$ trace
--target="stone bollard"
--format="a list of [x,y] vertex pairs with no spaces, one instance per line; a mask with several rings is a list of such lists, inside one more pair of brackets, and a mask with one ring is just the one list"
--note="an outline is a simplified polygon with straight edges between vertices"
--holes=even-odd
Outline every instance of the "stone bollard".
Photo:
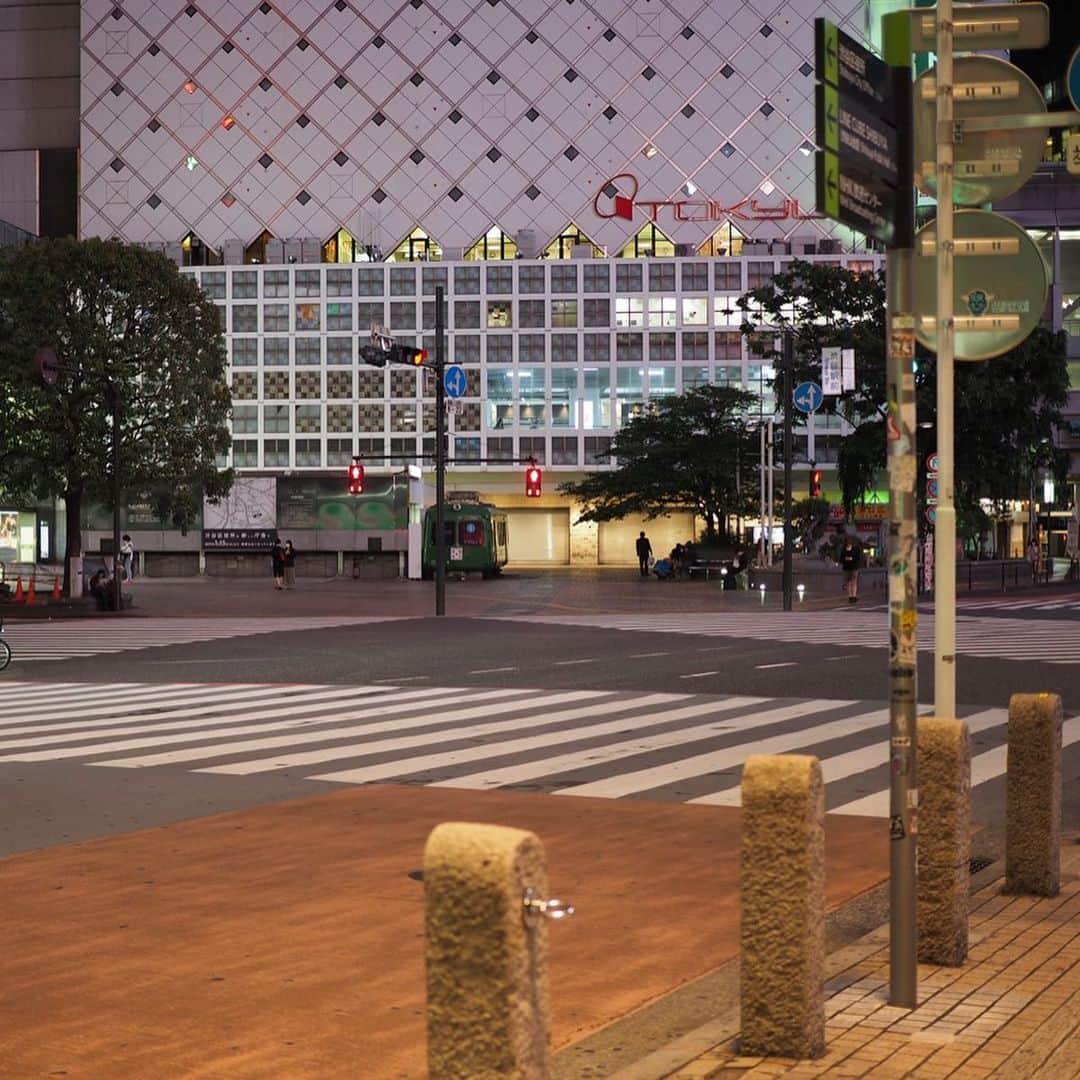
[[805,755],[756,756],[747,759],[742,779],[741,945],[742,949],[740,1050],[743,1054],[810,1058],[824,1051],[824,787],[819,760]]
[[1059,694],[1013,694],[1009,704],[1006,801],[1006,892],[1050,896],[1057,895],[1060,887],[1060,862],[1062,799],[1061,757],[1062,753],[1062,703]]
[[547,895],[545,854],[540,840],[530,832],[486,824],[442,823],[429,834],[424,856],[427,954],[428,1063],[430,1080],[499,1079],[540,1080],[549,1076],[550,1000],[546,919],[529,916],[524,903],[529,888],[542,897]]
[[918,811],[917,955],[920,962],[959,967],[966,960],[968,951],[968,919],[970,876],[970,791],[971,757],[968,727],[965,721],[924,716],[917,719],[917,773],[919,782]]

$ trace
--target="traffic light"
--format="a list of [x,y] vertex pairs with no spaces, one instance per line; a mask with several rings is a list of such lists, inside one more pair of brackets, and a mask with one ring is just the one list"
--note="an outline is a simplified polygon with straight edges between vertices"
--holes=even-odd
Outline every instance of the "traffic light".
[[822,470],[815,469],[810,472],[809,487],[809,494],[811,498],[820,498],[822,493]]
[[527,469],[525,475],[525,495],[528,497],[534,497],[539,498],[542,494],[542,472],[540,468],[534,465],[530,465]]
[[391,356],[390,351],[376,345],[360,345],[360,358],[368,365],[379,367],[383,367],[387,365]]
[[411,346],[395,345],[393,358],[394,362],[405,364],[417,367],[423,366],[428,355],[427,349],[419,349]]
[[348,466],[348,490],[350,495],[358,495],[363,493],[364,487],[364,466],[355,462]]

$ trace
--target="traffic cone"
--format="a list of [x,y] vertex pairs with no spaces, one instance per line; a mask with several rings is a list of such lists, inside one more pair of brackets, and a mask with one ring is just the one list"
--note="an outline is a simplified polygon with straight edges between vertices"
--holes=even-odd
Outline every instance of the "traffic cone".
[[35,605],[37,601],[35,578],[33,574],[29,579],[29,587],[27,592],[25,601],[27,605]]
[[51,599],[55,601],[62,599],[60,580],[58,576],[54,576],[54,583],[51,595]]
[[14,597],[14,603],[23,603],[25,599],[21,577],[20,575],[17,579],[17,585]]

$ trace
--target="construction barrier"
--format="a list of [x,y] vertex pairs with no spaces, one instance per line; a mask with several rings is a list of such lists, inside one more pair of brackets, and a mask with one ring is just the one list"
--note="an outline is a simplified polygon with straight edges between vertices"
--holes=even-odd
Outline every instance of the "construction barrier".
[[917,774],[919,779],[917,921],[919,962],[958,967],[967,959],[969,894],[971,753],[968,726],[963,720],[920,717],[917,722]]
[[742,948],[740,1052],[745,1055],[773,1055],[798,1058],[818,1057],[824,1050],[825,1021],[823,988],[825,949],[824,898],[824,788],[820,764],[815,757],[802,755],[754,756],[747,759],[742,778],[741,944]]
[[1057,895],[1060,887],[1060,859],[1062,808],[1062,702],[1059,694],[1042,693],[1038,694],[1013,694],[1009,704],[1006,797],[1006,892],[1048,896]]

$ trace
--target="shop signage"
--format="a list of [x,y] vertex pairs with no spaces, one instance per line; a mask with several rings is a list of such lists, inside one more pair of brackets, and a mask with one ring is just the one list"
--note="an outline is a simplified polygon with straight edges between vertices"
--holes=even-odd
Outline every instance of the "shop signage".
[[276,529],[204,529],[202,533],[202,546],[204,550],[221,551],[251,551],[268,552],[277,538]]
[[[730,205],[708,198],[666,200],[638,199],[639,185],[637,177],[630,173],[619,173],[605,182],[594,198],[593,207],[595,215],[604,219],[618,218],[633,221],[635,210],[640,210],[652,222],[658,222],[661,210],[669,208],[674,219],[681,222],[760,221],[807,220],[818,219],[821,215],[803,210],[798,200],[785,197],[779,203],[771,204],[752,195]],[[617,181],[625,181],[631,193],[623,195],[616,190]]]

